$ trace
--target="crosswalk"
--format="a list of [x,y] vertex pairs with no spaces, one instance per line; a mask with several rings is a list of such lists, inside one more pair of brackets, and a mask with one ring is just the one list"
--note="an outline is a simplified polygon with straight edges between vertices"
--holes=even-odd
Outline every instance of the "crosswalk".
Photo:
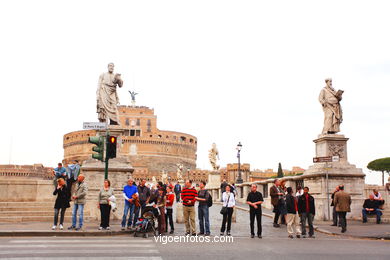
[[96,259],[101,260],[105,259],[122,260],[126,259],[131,260],[161,260],[161,258],[155,242],[151,239],[127,237],[114,238],[110,237],[104,238],[99,237],[95,238],[62,238],[53,237],[41,239],[39,238],[24,239],[20,238],[16,239],[0,239],[0,259],[24,260],[31,259],[46,259],[65,260],[72,259],[81,260]]

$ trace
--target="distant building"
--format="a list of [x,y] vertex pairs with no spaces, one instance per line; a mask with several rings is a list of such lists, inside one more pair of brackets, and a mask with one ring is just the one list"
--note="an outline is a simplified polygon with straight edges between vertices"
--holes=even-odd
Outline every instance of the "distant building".
[[45,167],[41,164],[27,165],[12,165],[8,164],[6,165],[0,165],[0,177],[8,177],[6,178],[13,177],[33,178],[38,179],[52,179],[54,169],[51,167]]

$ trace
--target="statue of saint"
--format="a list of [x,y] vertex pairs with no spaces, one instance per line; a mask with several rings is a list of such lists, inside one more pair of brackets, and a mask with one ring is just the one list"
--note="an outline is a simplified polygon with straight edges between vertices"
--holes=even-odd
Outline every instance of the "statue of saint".
[[180,181],[178,180],[183,180],[182,173],[183,167],[185,167],[181,164],[176,164],[177,168],[177,180]]
[[164,171],[162,171],[161,179],[163,184],[165,184],[167,182],[168,178],[168,174]]
[[220,166],[217,164],[217,160],[219,160],[219,153],[215,143],[214,144],[213,142],[212,147],[209,151],[209,160],[212,167],[214,171],[216,171],[218,170]]
[[132,101],[131,102],[133,107],[134,107],[136,102],[135,97],[138,93],[137,93],[134,91],[129,91],[129,92],[131,96]]
[[326,86],[321,90],[319,97],[319,101],[323,107],[324,115],[324,126],[321,134],[334,134],[340,131],[340,125],[343,120],[342,113],[342,109],[340,103],[342,99],[342,95],[344,91],[340,90],[336,91],[332,86],[332,78],[327,78],[329,79],[325,79]]
[[110,119],[110,125],[118,125],[118,113],[117,104],[119,104],[119,100],[118,96],[116,86],[122,87],[123,83],[121,78],[121,74],[113,74],[114,68],[114,64],[109,62],[108,67],[108,72],[104,73],[100,75],[98,83],[97,96],[97,108],[98,118],[100,122],[105,122]]

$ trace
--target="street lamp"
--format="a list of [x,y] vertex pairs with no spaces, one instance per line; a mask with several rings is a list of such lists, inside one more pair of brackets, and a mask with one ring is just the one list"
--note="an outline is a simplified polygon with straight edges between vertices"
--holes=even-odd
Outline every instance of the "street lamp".
[[236,182],[238,184],[244,183],[243,182],[243,180],[241,175],[240,162],[240,154],[242,147],[242,146],[241,142],[239,142],[236,148],[237,150],[238,166],[238,176]]

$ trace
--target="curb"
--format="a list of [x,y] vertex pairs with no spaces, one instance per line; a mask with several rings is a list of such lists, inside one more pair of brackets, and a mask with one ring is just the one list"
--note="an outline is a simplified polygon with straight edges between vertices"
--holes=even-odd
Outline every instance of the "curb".
[[0,233],[0,237],[71,237],[98,236],[112,236],[129,235],[133,233],[133,231],[78,231],[66,231],[62,232],[56,231],[30,231],[20,230],[18,231],[1,231]]
[[[332,232],[314,225],[314,230],[320,233],[322,233],[328,235],[344,237],[349,238],[361,239],[380,240],[390,240],[390,236],[386,237],[380,236],[359,236],[353,235],[343,234]],[[249,209],[241,207],[242,206],[235,206],[235,208],[248,212],[249,212]],[[262,215],[271,218],[273,218],[274,217],[270,214],[266,213],[262,213]]]

